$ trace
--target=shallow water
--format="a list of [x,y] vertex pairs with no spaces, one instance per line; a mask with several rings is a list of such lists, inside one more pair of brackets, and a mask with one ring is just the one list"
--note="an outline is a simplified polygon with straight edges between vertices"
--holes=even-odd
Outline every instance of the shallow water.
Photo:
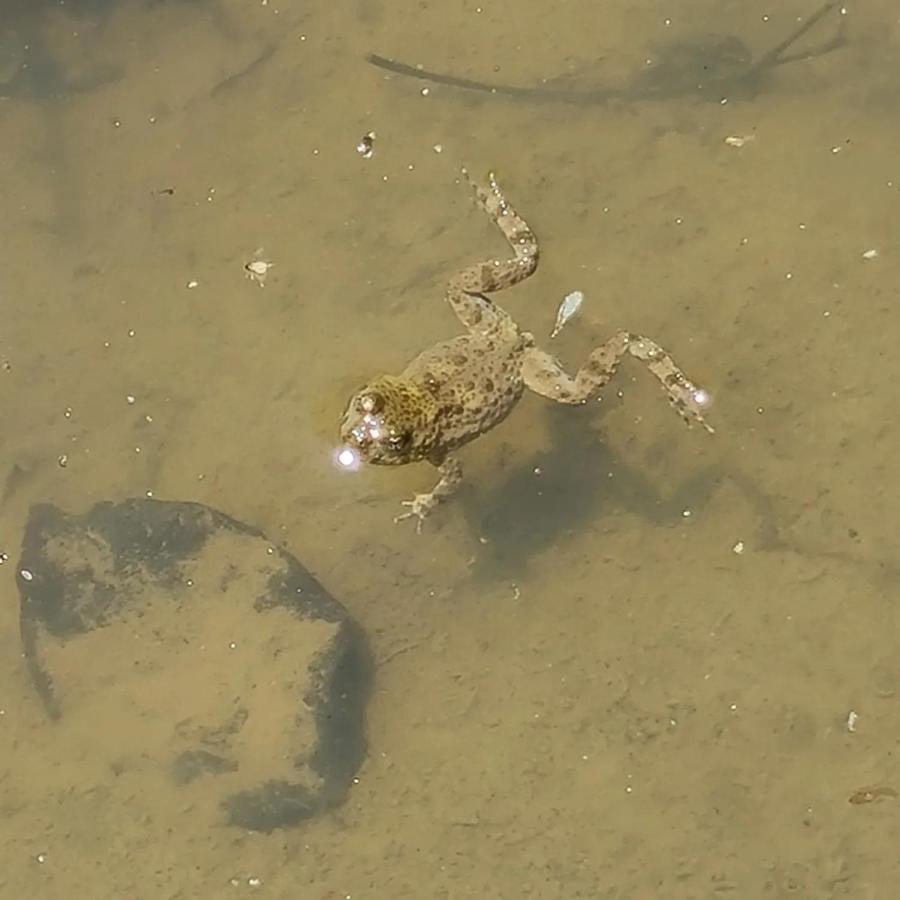
[[[754,96],[722,104],[686,97],[579,107],[509,101],[391,77],[363,61],[369,51],[475,78],[529,84],[572,71],[580,84],[625,83],[664,47],[703,35],[731,36],[764,53],[814,10],[808,2],[593,2],[452,4],[177,2],[15,7],[15,26],[45,63],[34,81],[0,58],[0,138],[3,435],[0,533],[6,601],[1,608],[0,896],[174,898],[236,896],[327,898],[890,898],[897,880],[900,799],[848,803],[861,788],[900,788],[895,758],[900,684],[895,603],[898,577],[894,391],[900,249],[900,171],[897,160],[900,15],[889,0],[851,6],[844,49],[774,70]],[[114,777],[102,762],[125,732],[48,725],[20,658],[14,564],[28,507],[45,500],[71,510],[143,494],[203,502],[258,527],[298,556],[368,630],[380,667],[369,715],[370,756],[346,805],[304,828],[265,836],[228,830],[160,799],[150,770]],[[572,411],[529,396],[505,424],[464,451],[467,486],[429,521],[423,535],[391,522],[400,499],[433,484],[426,466],[341,474],[330,460],[345,396],[372,372],[399,369],[409,356],[458,328],[440,295],[448,274],[503,245],[455,179],[458,165],[496,171],[542,241],[541,270],[502,300],[524,326],[547,335],[562,296],[579,288],[587,299],[554,348],[573,366],[617,327],[650,334],[715,395],[715,437],[684,429],[640,366],[625,365],[601,405]],[[241,269],[259,247],[274,266],[261,289]],[[355,145],[374,129],[375,155],[364,160]],[[833,18],[805,40],[827,39]],[[723,139],[753,135],[740,149]]]

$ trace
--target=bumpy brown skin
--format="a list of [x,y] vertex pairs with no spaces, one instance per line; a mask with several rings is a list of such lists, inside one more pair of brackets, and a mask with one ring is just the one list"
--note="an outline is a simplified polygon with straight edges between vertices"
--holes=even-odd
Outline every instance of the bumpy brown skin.
[[341,423],[341,441],[367,463],[395,466],[426,459],[439,469],[440,479],[432,491],[403,502],[411,509],[396,518],[418,517],[417,529],[432,508],[456,488],[463,474],[452,452],[499,424],[517,404],[525,387],[559,402],[578,404],[588,401],[609,381],[626,352],[642,360],[661,383],[677,412],[688,422],[698,422],[711,431],[701,417],[706,395],[689,381],[667,353],[650,339],[621,331],[595,350],[577,375],[569,377],[555,358],[535,347],[533,335],[520,330],[512,318],[484,294],[512,286],[533,274],[538,262],[538,244],[532,230],[507,202],[492,174],[486,189],[473,184],[475,200],[502,232],[515,254],[508,260],[489,260],[469,267],[448,281],[447,300],[468,332],[433,346],[411,361],[399,376],[381,375],[352,396]]

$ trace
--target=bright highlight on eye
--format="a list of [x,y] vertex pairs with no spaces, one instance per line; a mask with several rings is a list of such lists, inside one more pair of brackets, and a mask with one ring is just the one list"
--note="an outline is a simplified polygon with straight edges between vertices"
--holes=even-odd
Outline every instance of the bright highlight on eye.
[[692,398],[697,407],[702,408],[708,407],[712,402],[712,398],[708,391],[699,387],[693,391]]
[[359,454],[353,448],[345,447],[337,451],[334,456],[334,460],[337,466],[343,469],[353,471],[359,468],[360,460]]

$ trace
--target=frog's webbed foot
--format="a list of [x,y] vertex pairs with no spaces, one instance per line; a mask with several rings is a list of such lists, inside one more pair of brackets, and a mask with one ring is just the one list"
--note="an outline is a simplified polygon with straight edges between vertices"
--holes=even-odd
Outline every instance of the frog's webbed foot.
[[395,524],[408,518],[417,517],[416,530],[420,534],[425,519],[440,502],[454,492],[462,480],[462,469],[460,464],[454,457],[448,457],[437,465],[441,477],[435,486],[430,492],[417,494],[412,500],[401,501],[402,505],[410,507],[409,511],[397,515],[394,520]]
[[418,494],[411,500],[405,500],[401,501],[402,505],[410,507],[409,511],[399,514],[393,519],[396,524],[408,518],[416,517],[416,533],[421,534],[424,521],[434,507],[438,505],[439,499],[431,492]]
[[534,348],[527,351],[523,364],[523,376],[526,386],[536,393],[562,403],[581,404],[596,396],[614,375],[624,355],[628,353],[642,361],[661,384],[671,404],[679,415],[689,424],[698,423],[711,434],[715,430],[704,420],[703,412],[710,402],[709,394],[690,380],[667,352],[651,339],[624,331],[620,331],[590,354],[588,360],[574,377],[567,374],[558,360],[544,351]]

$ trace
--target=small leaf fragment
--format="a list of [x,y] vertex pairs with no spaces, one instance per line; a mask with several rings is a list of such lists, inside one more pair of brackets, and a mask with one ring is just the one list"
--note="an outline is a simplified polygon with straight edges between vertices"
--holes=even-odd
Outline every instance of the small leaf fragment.
[[565,325],[579,310],[585,297],[581,291],[573,291],[566,296],[558,308],[556,320],[554,327],[550,335],[551,338],[555,337]]

